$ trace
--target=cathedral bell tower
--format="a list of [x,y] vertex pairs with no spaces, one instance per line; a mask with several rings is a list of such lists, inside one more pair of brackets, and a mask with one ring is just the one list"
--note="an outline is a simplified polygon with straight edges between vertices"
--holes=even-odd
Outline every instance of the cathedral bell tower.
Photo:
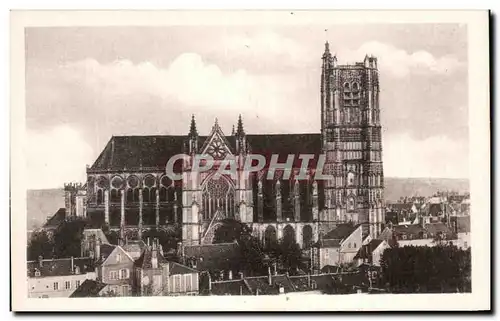
[[322,62],[321,87],[321,136],[323,153],[326,154],[324,173],[334,177],[324,183],[325,203],[325,209],[320,220],[326,222],[363,224],[364,230],[374,237],[379,235],[384,221],[382,145],[381,138],[381,133],[377,58],[366,56],[363,62],[358,62],[353,65],[338,65],[336,56],[330,53],[329,43],[326,42]]

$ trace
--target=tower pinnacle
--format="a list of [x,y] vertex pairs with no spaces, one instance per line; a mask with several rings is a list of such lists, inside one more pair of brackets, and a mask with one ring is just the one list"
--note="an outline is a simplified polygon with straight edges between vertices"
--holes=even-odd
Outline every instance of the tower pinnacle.
[[238,120],[236,134],[238,136],[244,136],[245,134],[244,130],[243,125],[241,114],[240,113]]
[[325,50],[322,58],[325,59],[327,59],[331,58],[330,48],[329,47],[329,43],[327,40],[325,43]]
[[193,113],[190,126],[189,137],[192,138],[197,137],[198,135],[196,127],[195,117]]

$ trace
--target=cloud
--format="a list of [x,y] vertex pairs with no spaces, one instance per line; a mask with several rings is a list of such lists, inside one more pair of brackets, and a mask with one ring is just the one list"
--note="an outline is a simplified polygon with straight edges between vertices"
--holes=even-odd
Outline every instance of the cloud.
[[345,61],[346,58],[357,57],[357,61],[362,61],[366,55],[372,55],[378,58],[379,69],[383,70],[392,76],[398,78],[406,77],[411,73],[421,74],[426,73],[444,75],[448,75],[453,73],[463,66],[462,62],[452,55],[437,57],[426,51],[421,50],[410,53],[402,49],[400,49],[390,44],[381,43],[376,41],[372,41],[363,44],[356,50],[343,49],[339,50],[338,58],[340,63],[350,61]]
[[142,94],[149,94],[160,97],[166,100],[174,100],[182,104],[192,106],[201,106],[214,109],[231,109],[248,110],[260,106],[270,112],[277,107],[279,96],[276,91],[282,90],[264,77],[252,76],[242,69],[229,73],[223,73],[217,65],[205,63],[201,56],[195,53],[185,53],[180,55],[165,69],[160,68],[149,62],[143,62],[135,64],[128,60],[121,60],[108,64],[102,64],[90,59],[64,65],[60,71],[63,77],[70,81],[83,83],[92,89],[108,96],[124,96]]
[[67,125],[61,125],[48,130],[42,131],[27,130],[27,137],[28,147],[26,152],[28,176],[28,189],[36,189],[62,187],[64,183],[74,181],[85,182],[85,164],[89,164],[93,161],[94,155],[93,150],[78,131]]
[[450,139],[445,136],[435,136],[422,140],[416,140],[406,134],[388,136],[383,140],[384,146],[383,154],[384,166],[384,174],[389,177],[408,177],[469,178],[468,144]]
[[261,31],[251,34],[235,34],[225,37],[222,42],[222,46],[228,55],[236,55],[246,59],[258,58],[262,63],[262,60],[271,59],[277,65],[297,63],[311,60],[312,57],[317,60],[318,53],[311,55],[311,50],[308,50],[307,46],[300,45],[297,41],[271,31]]

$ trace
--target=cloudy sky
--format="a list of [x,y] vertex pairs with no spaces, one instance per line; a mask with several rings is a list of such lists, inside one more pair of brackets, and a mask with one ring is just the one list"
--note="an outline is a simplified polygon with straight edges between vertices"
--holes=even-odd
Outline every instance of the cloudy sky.
[[180,27],[26,28],[26,116],[29,147],[27,153],[30,188],[49,188],[61,186],[64,182],[84,179],[85,165],[93,162],[112,135],[187,134],[191,114],[195,114],[200,134],[208,134],[216,116],[227,135],[241,112],[246,130],[250,133],[279,133],[320,132],[319,88],[321,60],[325,39],[329,40],[332,52],[336,52],[340,63],[360,62],[367,53],[378,57],[380,73],[385,175],[395,177],[439,177],[468,178],[468,126],[467,31],[464,25],[392,25],[337,25],[245,27]]

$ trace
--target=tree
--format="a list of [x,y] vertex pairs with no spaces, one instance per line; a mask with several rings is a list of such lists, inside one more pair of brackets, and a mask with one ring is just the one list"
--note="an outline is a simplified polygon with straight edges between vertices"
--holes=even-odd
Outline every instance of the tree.
[[94,228],[100,228],[103,232],[103,233],[110,244],[118,245],[119,235],[119,233],[111,230],[109,224],[105,223],[101,225]]
[[67,258],[72,256],[77,257],[81,255],[81,246],[83,231],[86,225],[86,221],[81,218],[69,218],[62,222],[58,227],[54,233],[54,254],[56,258]]
[[238,243],[240,254],[237,262],[232,262],[228,268],[233,270],[237,270],[246,274],[244,275],[261,275],[268,272],[265,260],[265,256],[262,250],[262,247],[258,239],[253,236],[251,228],[246,224],[234,219],[225,219],[220,222],[221,226],[215,231],[213,243],[228,243],[236,241]]
[[432,247],[405,247],[388,249],[383,253],[381,263],[383,281],[389,288],[391,292],[407,293],[422,292],[436,293],[451,292],[470,292],[471,258],[470,249],[465,251],[450,245],[439,245]]
[[302,252],[299,245],[294,241],[287,241],[286,239],[282,239],[279,244],[275,251],[275,255],[282,267],[292,274],[296,273],[299,269],[303,269],[305,268],[304,264],[302,260]]
[[108,291],[105,291],[98,296],[100,297],[118,297],[117,293],[116,292],[111,290],[106,290]]
[[234,219],[225,219],[220,221],[221,225],[215,232],[214,235],[213,243],[229,243],[240,240],[242,236],[246,236],[251,235],[251,229],[245,224],[241,222]]
[[27,259],[30,261],[34,260],[38,260],[40,256],[44,258],[52,258],[53,254],[54,244],[52,240],[49,236],[46,231],[40,230],[41,231],[36,231],[31,235],[28,246],[27,253]]

